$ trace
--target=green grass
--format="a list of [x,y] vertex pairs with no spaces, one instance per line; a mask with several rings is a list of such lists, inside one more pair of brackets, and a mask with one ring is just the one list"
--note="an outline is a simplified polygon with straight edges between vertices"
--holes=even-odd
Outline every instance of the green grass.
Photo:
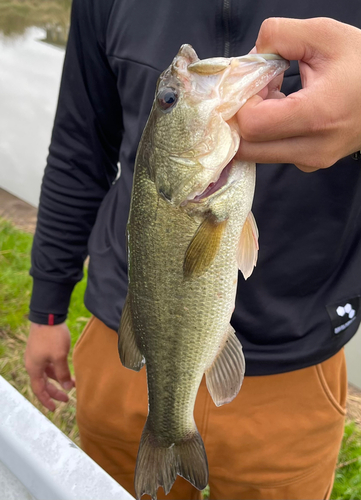
[[331,500],[354,500],[361,499],[361,431],[354,422],[347,422],[345,428],[342,446],[339,456],[338,465],[336,471],[335,482],[331,497]]
[[[7,329],[15,331],[28,325],[28,320],[29,304],[32,284],[32,280],[29,275],[31,246],[33,237],[29,234],[16,229],[7,221],[0,219],[0,328]],[[72,346],[74,345],[90,315],[83,303],[83,298],[86,285],[86,277],[87,273],[85,268],[83,280],[77,284],[72,295],[67,323],[72,335]]]
[[14,330],[25,324],[27,316],[31,290],[31,279],[29,275],[30,255],[32,236],[26,233],[15,230],[7,221],[0,220],[0,328],[6,328]]
[[[36,400],[32,393],[23,363],[23,357],[29,324],[27,319],[31,288],[31,280],[29,273],[32,236],[16,229],[9,223],[0,218],[0,374],[6,379],[46,415],[64,432],[78,444],[78,433],[75,418],[76,399],[74,390],[69,392],[70,402],[66,404],[59,404],[57,410],[53,413],[45,411]],[[331,498],[333,500],[352,500],[361,499],[361,431],[354,422],[348,422],[345,427],[345,432],[336,473],[335,483]],[[72,345],[74,345],[90,315],[83,304],[83,299],[86,283],[86,272],[82,281],[76,286],[72,296],[67,323],[72,334]],[[209,496],[209,491],[205,491],[204,499]]]
[[[33,395],[23,361],[29,325],[28,316],[32,284],[32,279],[29,275],[32,235],[16,229],[12,224],[0,218],[0,374],[28,399],[68,436],[79,444],[78,431],[75,418],[76,409],[76,398],[74,389],[68,393],[69,403],[59,403],[54,413],[50,412],[43,408]],[[71,333],[73,347],[90,315],[83,303],[83,298],[86,285],[86,269],[83,280],[76,285],[72,296],[67,323]],[[69,362],[72,370],[71,355],[70,351]]]

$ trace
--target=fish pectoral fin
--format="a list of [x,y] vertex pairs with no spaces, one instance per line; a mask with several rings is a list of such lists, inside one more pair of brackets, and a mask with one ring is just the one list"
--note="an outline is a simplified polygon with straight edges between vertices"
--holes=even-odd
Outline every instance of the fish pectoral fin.
[[218,253],[221,241],[227,222],[227,220],[219,222],[211,215],[206,217],[197,230],[186,251],[183,267],[183,274],[185,278],[196,277],[202,275],[210,266]]
[[237,265],[246,280],[252,273],[257,262],[259,246],[258,243],[258,229],[252,212],[249,213],[242,230],[237,251]]
[[118,345],[119,356],[124,367],[137,371],[139,371],[145,363],[145,360],[137,345],[133,325],[130,303],[129,294],[128,294],[125,301],[121,318],[120,325],[118,332],[119,336]]
[[202,439],[196,428],[185,436],[184,440],[180,440],[167,446],[158,442],[157,437],[152,431],[147,420],[142,435],[137,458],[134,483],[136,495],[138,500],[145,494],[151,495],[152,500],[157,500],[157,491],[158,487],[162,486],[166,495],[168,494],[176,478],[177,474],[183,477],[199,490],[203,490],[206,486],[208,482],[208,465],[206,453]]
[[245,361],[241,344],[235,334],[235,332],[230,324],[224,342],[211,367],[205,371],[207,388],[216,406],[220,406],[232,401],[238,393],[243,381],[245,369]]

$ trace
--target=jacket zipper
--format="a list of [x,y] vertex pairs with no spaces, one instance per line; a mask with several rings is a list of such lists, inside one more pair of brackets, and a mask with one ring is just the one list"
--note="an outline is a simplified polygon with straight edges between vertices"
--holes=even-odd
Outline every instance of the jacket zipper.
[[229,57],[230,55],[230,8],[231,0],[223,0],[223,15],[224,37],[224,57]]

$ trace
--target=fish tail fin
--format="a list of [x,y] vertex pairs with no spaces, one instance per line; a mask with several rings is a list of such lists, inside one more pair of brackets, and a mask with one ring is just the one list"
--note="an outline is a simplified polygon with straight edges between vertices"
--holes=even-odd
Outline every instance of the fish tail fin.
[[208,482],[208,465],[207,458],[202,438],[196,428],[193,432],[182,440],[168,447],[159,444],[157,439],[150,429],[147,421],[142,434],[137,459],[135,474],[135,488],[137,500],[140,500],[143,494],[147,494],[151,496],[153,500],[157,500],[157,491],[158,487],[162,486],[166,495],[168,494],[178,474],[186,479],[199,490],[203,490],[206,486]]

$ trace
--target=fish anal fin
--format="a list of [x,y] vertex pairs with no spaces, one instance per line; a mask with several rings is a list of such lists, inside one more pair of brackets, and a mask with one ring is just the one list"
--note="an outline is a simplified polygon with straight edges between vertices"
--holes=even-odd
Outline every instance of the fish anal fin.
[[243,226],[237,250],[237,265],[246,280],[252,273],[257,262],[259,246],[258,243],[258,229],[252,212],[249,213]]
[[230,324],[225,337],[225,342],[216,356],[212,365],[205,371],[207,388],[216,406],[220,406],[232,401],[238,393],[243,381],[245,369],[245,361],[241,344],[236,336],[233,328]]
[[166,446],[157,442],[157,437],[152,433],[147,419],[141,438],[137,459],[134,482],[137,500],[138,500],[145,494],[151,495],[152,500],[157,500],[157,491],[158,487],[162,486],[166,495],[168,494],[176,478],[177,474],[185,478],[194,486],[200,490],[204,489],[208,482],[208,465],[207,458],[202,439],[196,428],[182,440],[171,445]]
[[119,335],[118,346],[119,354],[122,364],[127,368],[138,371],[142,368],[145,363],[145,360],[138,347],[136,341],[132,318],[129,296],[128,294],[125,301],[122,314],[118,333]]
[[221,241],[227,222],[228,220],[218,221],[212,216],[207,216],[198,228],[186,251],[183,267],[183,273],[185,278],[196,277],[202,275],[211,265],[218,253]]

